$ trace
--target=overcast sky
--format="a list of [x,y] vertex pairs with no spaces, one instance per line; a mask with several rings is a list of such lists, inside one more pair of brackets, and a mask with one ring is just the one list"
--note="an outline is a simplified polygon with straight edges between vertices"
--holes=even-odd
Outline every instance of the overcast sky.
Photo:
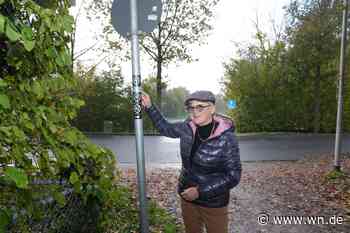
[[[207,39],[207,44],[200,47],[193,47],[193,56],[200,61],[189,64],[180,64],[177,66],[173,65],[163,71],[168,77],[169,87],[184,86],[191,91],[199,90],[203,89],[210,90],[216,94],[220,92],[219,80],[223,77],[224,71],[222,64],[230,58],[236,56],[234,42],[247,42],[252,41],[255,31],[254,22],[258,15],[259,20],[259,24],[262,30],[272,34],[272,27],[271,20],[275,20],[277,25],[283,24],[283,16],[284,12],[282,8],[291,1],[289,0],[243,0],[239,1],[229,0],[221,0],[215,10],[215,17],[213,23],[214,29],[211,34]],[[95,27],[88,25],[84,19],[80,19],[80,24],[77,36],[78,48],[83,48],[88,46],[92,34]],[[125,77],[127,82],[131,82],[131,62],[122,63],[122,72]],[[150,65],[144,61],[141,65],[141,74],[143,78],[155,73]],[[82,0],[77,0],[77,7],[78,7]],[[144,57],[144,60],[149,57]]]

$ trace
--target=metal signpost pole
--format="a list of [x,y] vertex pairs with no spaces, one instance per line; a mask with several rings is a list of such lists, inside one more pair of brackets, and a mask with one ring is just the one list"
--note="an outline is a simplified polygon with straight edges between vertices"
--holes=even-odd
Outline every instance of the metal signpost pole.
[[334,169],[340,171],[340,166],[339,155],[341,151],[341,139],[342,123],[343,101],[343,82],[345,71],[345,61],[346,43],[347,37],[346,39],[347,31],[347,24],[348,4],[348,0],[344,0],[344,4],[343,15],[341,44],[340,59],[339,73],[338,94],[338,101],[337,118],[336,131],[335,148]]
[[139,214],[140,218],[140,227],[141,233],[148,233],[149,231],[147,198],[146,193],[144,148],[143,127],[141,100],[141,84],[140,65],[139,42],[139,38],[138,33],[141,32],[145,33],[153,31],[157,26],[161,16],[162,10],[162,4],[161,0],[114,0],[112,6],[112,24],[119,34],[126,39],[131,39],[132,65],[132,75],[133,107],[135,132],[137,160],[137,174],[140,210]]
[[137,164],[138,188],[139,193],[140,213],[140,217],[141,233],[149,233],[148,227],[147,206],[146,192],[145,183],[145,170],[144,149],[143,126],[140,90],[141,86],[140,63],[139,51],[138,36],[138,17],[137,0],[131,0],[130,3],[131,27],[131,39],[132,61],[132,79],[133,91],[134,113],[134,118],[135,132],[136,142]]

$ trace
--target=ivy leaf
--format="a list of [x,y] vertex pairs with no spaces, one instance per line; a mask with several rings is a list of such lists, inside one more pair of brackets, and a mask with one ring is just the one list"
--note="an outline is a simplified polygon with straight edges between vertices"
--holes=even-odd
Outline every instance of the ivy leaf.
[[63,58],[60,56],[62,55],[58,56],[55,58],[55,60],[56,64],[61,67],[63,67],[65,65],[64,62]]
[[53,193],[53,196],[54,198],[61,207],[64,207],[66,203],[66,200],[64,195],[60,192],[57,191]]
[[13,167],[9,167],[5,169],[5,176],[9,178],[11,180],[15,182],[17,187],[19,188],[23,188],[24,189],[28,187],[28,179],[27,175],[23,169]]
[[57,56],[57,51],[55,47],[50,47],[46,50],[45,54],[50,58],[56,58]]
[[71,58],[67,50],[65,49],[66,50],[62,50],[56,58],[55,60],[58,65],[62,67],[67,65],[71,65]]
[[32,122],[30,121],[26,121],[24,124],[25,128],[30,129],[28,130],[33,130],[34,128],[34,126]]
[[70,144],[73,145],[75,145],[78,140],[76,133],[73,131],[69,131],[67,132],[66,132],[64,136],[65,136],[65,141]]
[[23,39],[25,40],[32,41],[33,39],[33,34],[32,29],[26,26],[24,27],[23,27],[21,32],[22,36]]
[[32,49],[33,51],[33,49],[35,45],[35,41],[30,41],[24,40],[23,43],[25,48],[29,53]]
[[112,183],[110,178],[106,176],[102,176],[99,180],[99,185],[101,188],[106,190],[111,189]]
[[7,87],[8,85],[4,80],[0,79],[0,87]]
[[13,127],[13,134],[16,138],[18,140],[23,141],[27,138],[26,137],[24,133],[21,129],[17,127]]
[[40,101],[43,97],[44,93],[43,94],[43,89],[39,82],[34,82],[33,87],[33,91],[34,93],[38,98]]
[[[6,210],[0,209],[0,232],[5,232],[5,227],[9,224],[11,219],[10,220],[10,216],[9,214]],[[1,5],[1,1],[0,3]]]
[[12,136],[11,135],[11,128],[10,127],[6,127],[2,126],[1,128],[0,126],[0,132],[2,132],[8,137]]
[[176,226],[172,224],[166,223],[164,227],[164,233],[171,233],[176,232]]
[[62,52],[62,56],[64,57],[65,62],[67,65],[71,65],[72,64],[71,55],[71,54],[67,47],[66,46]]
[[72,172],[70,175],[70,176],[69,180],[71,184],[74,184],[78,182],[79,180],[79,178],[76,172]]
[[5,15],[4,17],[1,13],[0,16],[0,33],[4,33],[5,29],[5,24],[6,20]]
[[1,106],[6,109],[10,108],[10,102],[8,96],[3,94],[0,94],[0,106]]
[[87,149],[91,154],[92,157],[95,158],[98,156],[101,151],[99,147],[94,144],[90,143],[89,145],[88,143]]
[[86,101],[82,100],[79,99],[75,102],[77,107],[79,108],[87,104],[84,102]]
[[6,35],[10,40],[10,41],[14,42],[18,40],[20,37],[20,35],[17,30],[13,23],[10,21],[6,21],[8,22],[6,28]]
[[52,133],[56,133],[58,129],[57,128],[53,123],[49,122],[48,128],[49,128]]
[[73,28],[74,18],[72,16],[68,15],[64,17],[63,18],[63,26],[65,30],[65,31],[70,32],[74,31],[73,30]]
[[66,151],[59,149],[56,151],[58,158],[59,162],[63,168],[65,168],[69,167],[70,163],[69,162],[70,158],[69,160],[69,156]]
[[35,41],[33,39],[33,34],[32,29],[26,26],[22,29],[21,33],[23,41],[24,46],[27,51],[31,51],[34,47],[35,45]]

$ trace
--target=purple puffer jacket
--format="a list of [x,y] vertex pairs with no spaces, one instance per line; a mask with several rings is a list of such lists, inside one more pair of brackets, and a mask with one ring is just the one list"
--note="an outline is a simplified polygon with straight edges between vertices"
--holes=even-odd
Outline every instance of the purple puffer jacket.
[[179,194],[189,187],[197,186],[199,191],[199,198],[191,202],[202,206],[216,208],[226,206],[229,202],[230,190],[239,183],[241,175],[241,163],[238,143],[234,131],[234,126],[232,120],[227,117],[216,113],[214,119],[218,126],[213,134],[205,141],[200,144],[197,150],[191,160],[191,148],[194,141],[194,137],[196,129],[196,126],[189,117],[184,122],[169,123],[162,115],[157,107],[153,104],[150,108],[146,108],[145,110],[155,126],[159,130],[161,135],[173,138],[180,138],[180,149],[182,160],[182,167],[179,179],[178,190]]

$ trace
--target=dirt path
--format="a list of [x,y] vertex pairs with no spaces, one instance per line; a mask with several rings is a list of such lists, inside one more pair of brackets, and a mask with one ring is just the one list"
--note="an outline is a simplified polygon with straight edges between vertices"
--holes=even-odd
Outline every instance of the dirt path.
[[[324,174],[332,169],[332,156],[325,156],[317,159],[306,159],[294,162],[251,162],[242,164],[242,176],[240,184],[231,191],[230,214],[230,232],[249,233],[261,232],[272,233],[350,233],[350,210],[343,204],[350,200],[350,177],[337,183],[324,180]],[[181,212],[179,205],[179,198],[176,193],[176,186],[179,168],[152,168],[147,173],[147,188],[149,197],[155,200],[177,217],[178,223],[182,225]],[[135,169],[122,169],[122,182],[126,183],[136,190],[135,175]],[[310,217],[302,220],[304,224],[298,224],[298,218],[287,224],[276,224],[273,219],[280,216],[298,216]],[[346,155],[343,159],[343,171],[350,175],[350,156]],[[258,218],[261,213],[269,215],[269,222],[265,225],[258,224]],[[332,216],[343,224],[323,224],[321,222],[328,223]],[[339,192],[339,187],[346,187],[348,192]],[[305,224],[309,220],[314,224]],[[310,219],[319,216],[325,219],[318,218]]]
[[[328,217],[335,216],[339,216],[345,218],[346,214],[341,204],[328,198],[334,195],[330,193],[329,187],[323,187],[320,174],[322,173],[324,167],[318,166],[309,162],[305,163],[297,162],[268,162],[266,163],[259,163],[245,164],[244,167],[246,172],[242,179],[241,185],[232,191],[231,200],[231,232],[245,232],[249,233],[258,232],[278,233],[282,232],[291,233],[332,233],[330,232],[345,233],[350,232],[350,224],[344,220],[343,224],[339,225],[323,224],[320,218],[320,224],[278,224],[274,223],[274,217],[285,216],[304,216],[313,217],[318,216],[325,217],[324,221],[329,221]],[[261,226],[258,222],[258,216],[265,216],[266,213],[269,217],[269,223]]]

